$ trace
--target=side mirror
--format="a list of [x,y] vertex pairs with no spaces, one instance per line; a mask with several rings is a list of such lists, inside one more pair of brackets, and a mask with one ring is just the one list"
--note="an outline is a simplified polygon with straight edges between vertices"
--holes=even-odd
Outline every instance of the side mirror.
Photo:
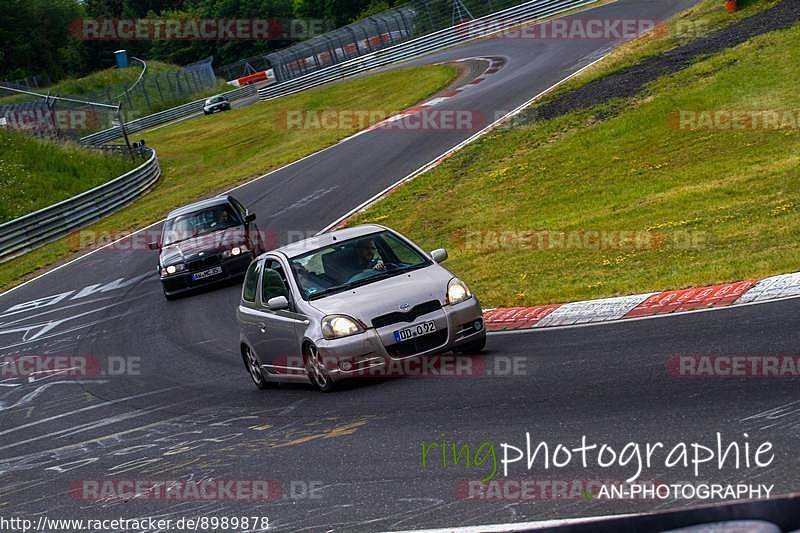
[[152,241],[148,243],[148,248],[151,250],[157,250],[159,249],[159,245],[158,241]]
[[256,214],[254,213],[248,213],[245,218],[245,222],[247,223],[252,222],[256,219]]
[[285,296],[279,296],[271,298],[267,301],[267,306],[269,310],[274,311],[284,310],[289,308],[289,302]]
[[446,249],[442,248],[433,250],[430,253],[432,260],[437,263],[441,263],[448,259],[448,254]]

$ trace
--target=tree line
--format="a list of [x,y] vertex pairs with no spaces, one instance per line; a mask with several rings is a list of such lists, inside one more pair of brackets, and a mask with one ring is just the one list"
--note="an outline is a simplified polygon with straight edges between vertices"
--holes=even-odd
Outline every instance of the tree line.
[[337,27],[392,7],[397,0],[0,0],[0,80],[12,81],[32,76],[41,76],[53,82],[68,77],[79,76],[114,65],[113,51],[123,48],[138,57],[180,64],[186,64],[213,55],[215,65],[221,65],[290,45],[296,41],[272,39],[256,41],[244,40],[86,40],[74,35],[75,20],[88,18],[117,19],[153,18],[157,19],[244,18],[323,19],[328,27]]

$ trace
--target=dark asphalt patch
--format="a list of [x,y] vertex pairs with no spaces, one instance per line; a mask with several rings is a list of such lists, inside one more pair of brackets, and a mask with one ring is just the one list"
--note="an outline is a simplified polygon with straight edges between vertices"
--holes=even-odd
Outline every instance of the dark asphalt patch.
[[648,83],[660,77],[675,73],[688,67],[698,58],[714,54],[736,46],[756,36],[772,31],[789,27],[800,20],[800,0],[785,0],[775,6],[706,36],[671,50],[661,55],[651,57],[621,71],[590,82],[582,87],[559,96],[550,101],[523,113],[513,123],[523,124],[539,120],[551,119],[581,109],[586,109],[609,102],[614,99],[634,96]]

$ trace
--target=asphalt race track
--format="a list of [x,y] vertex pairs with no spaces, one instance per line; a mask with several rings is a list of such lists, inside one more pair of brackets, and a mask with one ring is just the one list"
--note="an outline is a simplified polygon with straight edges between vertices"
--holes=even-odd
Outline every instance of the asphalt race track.
[[[164,300],[155,270],[155,251],[104,249],[0,297],[0,355],[75,355],[136,365],[122,375],[14,377],[0,377],[0,514],[49,518],[267,516],[274,531],[370,531],[485,524],[659,510],[696,505],[696,500],[640,501],[463,501],[457,493],[460,480],[484,478],[487,467],[442,466],[437,462],[421,467],[421,444],[444,440],[476,448],[484,442],[524,445],[526,430],[534,440],[576,446],[582,437],[620,449],[628,442],[715,443],[717,431],[728,441],[772,442],[776,460],[766,469],[703,468],[698,479],[688,469],[655,467],[641,475],[645,480],[772,484],[777,495],[799,487],[800,460],[793,451],[800,431],[800,406],[796,379],[678,379],[666,372],[666,361],[673,355],[796,354],[800,339],[799,299],[615,324],[491,335],[484,358],[486,372],[476,377],[361,380],[331,394],[320,394],[308,386],[290,385],[259,392],[253,385],[240,360],[235,312],[240,287],[229,286],[169,302]],[[471,135],[471,131],[375,131],[363,134],[238,189],[234,194],[257,214],[260,227],[277,233],[282,239],[317,230]],[[484,40],[426,57],[426,62],[493,56],[506,58],[503,68],[442,104],[443,109],[478,109],[489,118],[508,111],[604,54],[615,43],[596,40],[521,40]],[[276,480],[284,490],[275,501],[86,501],[68,493],[76,479],[180,480],[185,479]],[[635,471],[629,467],[583,468],[575,460],[566,468],[527,472],[522,461],[511,466],[509,477],[561,480],[625,479]],[[692,3],[688,0],[622,1],[582,14],[602,18],[662,18]],[[518,366],[514,375],[505,375],[509,361]]]

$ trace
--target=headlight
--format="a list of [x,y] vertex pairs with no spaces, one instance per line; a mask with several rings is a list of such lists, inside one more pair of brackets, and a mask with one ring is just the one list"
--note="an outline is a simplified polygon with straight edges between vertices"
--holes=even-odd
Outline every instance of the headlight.
[[222,251],[222,256],[225,257],[237,256],[245,252],[249,251],[249,248],[245,245],[240,245],[228,250]]
[[170,265],[166,267],[161,269],[161,275],[164,276],[171,275],[185,270],[185,264],[179,263],[174,265]]
[[447,293],[447,304],[456,304],[469,299],[472,295],[466,284],[458,278],[452,278],[448,284]]
[[344,315],[330,315],[323,318],[321,327],[324,338],[329,340],[349,336],[364,331],[364,327],[356,320]]

